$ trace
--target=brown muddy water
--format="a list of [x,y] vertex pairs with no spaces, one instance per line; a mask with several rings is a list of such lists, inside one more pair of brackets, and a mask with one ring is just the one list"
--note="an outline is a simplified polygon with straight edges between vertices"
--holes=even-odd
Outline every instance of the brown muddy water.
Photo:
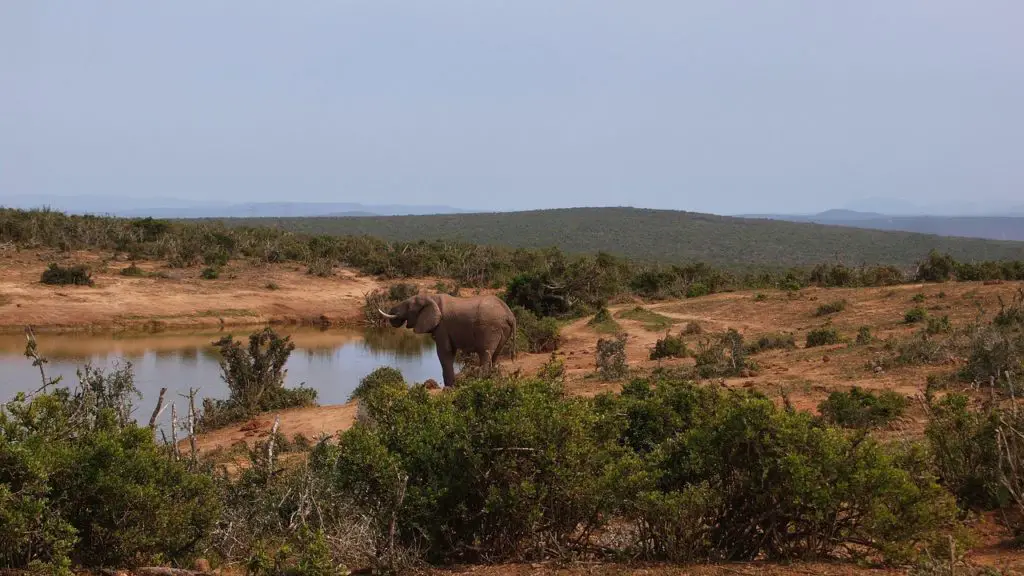
[[[236,340],[247,342],[248,335],[260,328],[218,332],[166,332],[154,334],[37,334],[38,352],[48,360],[44,367],[48,378],[61,377],[60,386],[74,388],[78,382],[76,371],[86,364],[109,370],[130,362],[135,376],[135,384],[143,396],[134,402],[134,417],[141,422],[148,421],[161,387],[168,387],[166,400],[180,402],[179,394],[187,394],[189,388],[199,388],[198,397],[226,398],[229,391],[220,376],[219,353],[212,343],[225,334],[232,334]],[[398,368],[409,382],[421,382],[429,378],[442,381],[441,371],[432,339],[404,331],[383,329],[361,331],[298,329],[278,331],[291,337],[296,346],[286,365],[286,387],[304,386],[318,390],[318,402],[323,405],[344,403],[361,379],[381,365]],[[6,402],[18,393],[35,391],[42,385],[39,370],[24,355],[26,340],[23,334],[0,335],[0,402]],[[170,418],[166,409],[160,423]]]

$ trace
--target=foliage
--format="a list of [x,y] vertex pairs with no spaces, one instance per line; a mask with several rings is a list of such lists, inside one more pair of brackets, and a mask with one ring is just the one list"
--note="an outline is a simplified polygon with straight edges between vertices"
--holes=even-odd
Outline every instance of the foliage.
[[517,321],[517,332],[516,345],[532,353],[545,353],[557,350],[561,342],[560,329],[558,322],[552,317],[539,318],[528,310],[514,305],[512,309]]
[[89,268],[83,264],[74,265],[65,267],[55,263],[51,263],[45,271],[41,274],[40,282],[49,285],[67,285],[90,286],[94,285]]
[[858,330],[855,342],[859,345],[866,345],[871,343],[874,341],[874,337],[871,333],[869,326],[861,326]]
[[201,271],[200,275],[202,279],[211,280],[219,278],[220,274],[220,270],[216,267],[212,266],[208,266]]
[[835,328],[827,326],[809,331],[806,337],[806,348],[837,344],[842,340]]
[[924,294],[922,293],[916,293],[911,299],[914,303],[919,304],[923,303],[924,302],[926,298]]
[[588,322],[587,325],[595,329],[597,332],[607,334],[615,334],[621,331],[621,326],[616,322],[611,313],[606,307],[602,307],[598,311]]
[[929,253],[926,259],[919,264],[916,277],[919,281],[932,282],[944,282],[949,280],[953,277],[957,264],[955,260],[948,253],[942,254],[933,249]]
[[284,382],[286,371],[284,367],[294,347],[289,337],[280,337],[272,328],[268,327],[250,335],[247,349],[230,335],[225,336],[213,343],[220,351],[221,378],[228,386],[230,393],[228,400],[203,399],[203,410],[198,423],[200,430],[209,430],[246,419],[260,412],[315,405],[317,395],[316,390],[307,388],[285,389]]
[[695,321],[688,321],[683,330],[683,335],[698,335],[703,333],[703,329],[699,322]]
[[684,341],[681,336],[673,336],[668,332],[664,337],[657,340],[654,347],[650,353],[650,360],[656,360],[666,358],[684,358],[689,354]]
[[814,315],[819,317],[839,313],[846,309],[847,305],[847,301],[843,299],[819,305]]
[[404,389],[407,385],[402,374],[398,369],[388,366],[381,366],[363,378],[349,397],[349,402],[371,395],[375,389],[382,387],[396,389]]
[[927,317],[927,323],[925,329],[926,334],[932,335],[945,334],[952,332],[952,326],[948,317],[945,315],[940,318],[938,317]]
[[930,418],[925,431],[941,482],[956,496],[961,505],[972,508],[989,509],[1000,505],[1003,498],[998,482],[999,455],[996,440],[996,430],[998,423],[998,415],[991,411],[987,413],[971,409],[969,397],[961,394],[950,394],[938,401],[932,401],[930,405]]
[[906,312],[904,316],[904,323],[910,324],[917,323],[923,321],[927,317],[927,313],[923,308],[919,307],[914,307]]
[[743,371],[752,367],[751,362],[747,360],[748,348],[744,345],[742,335],[734,329],[730,328],[724,333],[700,339],[695,357],[695,365],[698,375],[703,378],[739,376]]
[[774,349],[778,349],[787,350],[796,348],[795,335],[788,333],[768,333],[760,335],[754,342],[747,346],[747,354],[753,354]]
[[848,428],[871,428],[884,425],[901,416],[909,403],[906,397],[890,390],[886,390],[878,394],[855,387],[846,392],[834,391],[817,408],[826,422]]
[[596,354],[596,366],[599,376],[605,381],[617,380],[625,377],[628,371],[625,348],[628,336],[624,333],[620,333],[613,338],[598,338]]
[[159,560],[172,561],[187,558],[210,533],[220,509],[210,477],[189,471],[183,463],[175,462],[153,442],[152,430],[139,427],[120,412],[134,392],[130,369],[111,376],[86,367],[84,380],[74,392],[64,387],[29,398],[21,394],[0,412],[0,567],[44,569],[65,574],[70,566],[132,566]]

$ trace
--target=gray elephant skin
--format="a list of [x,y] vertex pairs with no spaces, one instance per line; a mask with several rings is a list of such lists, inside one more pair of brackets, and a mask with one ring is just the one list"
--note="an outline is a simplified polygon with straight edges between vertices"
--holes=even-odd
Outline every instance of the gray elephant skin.
[[409,298],[393,307],[387,312],[377,309],[396,329],[405,326],[421,334],[431,333],[436,344],[437,354],[442,367],[444,387],[455,385],[454,362],[458,350],[477,355],[481,367],[488,371],[497,362],[499,355],[509,341],[512,345],[512,358],[515,358],[516,317],[505,302],[493,295],[458,298],[442,294],[434,295],[421,294]]

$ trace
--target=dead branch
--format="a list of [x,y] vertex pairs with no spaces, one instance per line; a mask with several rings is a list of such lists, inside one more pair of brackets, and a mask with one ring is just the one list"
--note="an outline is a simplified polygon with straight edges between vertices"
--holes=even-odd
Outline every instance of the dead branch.
[[155,428],[156,422],[163,408],[164,398],[167,388],[163,386],[160,390],[157,404],[153,412],[149,422],[149,428],[151,429]]

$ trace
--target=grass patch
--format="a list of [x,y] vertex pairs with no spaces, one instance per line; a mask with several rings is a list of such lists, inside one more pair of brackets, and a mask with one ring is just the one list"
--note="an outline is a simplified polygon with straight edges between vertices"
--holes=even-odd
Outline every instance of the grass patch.
[[843,299],[820,305],[814,315],[818,317],[834,314],[844,311],[847,306],[847,301]]
[[670,318],[642,307],[638,306],[632,309],[619,312],[616,316],[617,318],[636,321],[642,323],[645,329],[651,331],[660,331],[668,329],[676,322]]
[[139,267],[134,263],[131,263],[130,265],[120,270],[120,275],[128,277],[142,277],[146,276],[145,271]]
[[606,334],[615,334],[621,331],[621,327],[618,322],[614,319],[612,315],[607,308],[602,307],[587,324],[590,327],[599,333]]

